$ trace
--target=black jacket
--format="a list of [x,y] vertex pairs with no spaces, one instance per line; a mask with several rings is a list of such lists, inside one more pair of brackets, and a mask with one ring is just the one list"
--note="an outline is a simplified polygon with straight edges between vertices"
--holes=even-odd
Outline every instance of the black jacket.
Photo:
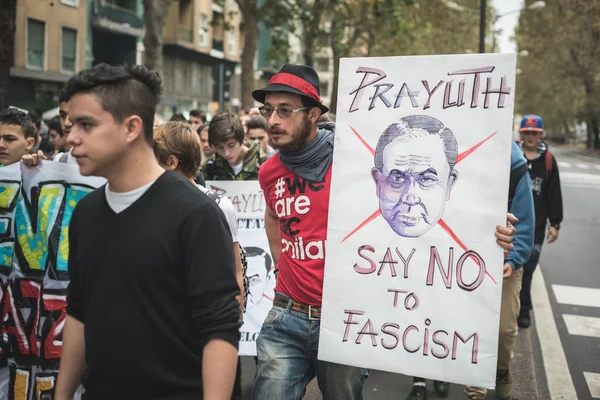
[[535,240],[537,244],[543,242],[547,224],[558,228],[563,218],[563,208],[559,172],[555,157],[548,151],[548,145],[544,142],[540,142],[537,157],[532,160],[527,159],[533,194],[536,218]]

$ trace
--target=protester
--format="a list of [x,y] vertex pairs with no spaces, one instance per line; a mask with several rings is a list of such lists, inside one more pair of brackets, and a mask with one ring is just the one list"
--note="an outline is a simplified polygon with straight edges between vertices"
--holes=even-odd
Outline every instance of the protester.
[[268,141],[267,124],[265,119],[261,116],[256,117],[252,117],[247,123],[247,129],[248,131],[246,137],[250,140],[255,140],[259,142],[261,147],[261,151],[265,154],[271,156],[275,151],[269,146]]
[[35,143],[33,147],[32,152],[36,152],[40,150],[48,157],[52,156],[54,149],[49,139],[48,135],[41,135],[41,131],[42,123],[41,114],[38,114],[35,110],[31,110],[28,114],[30,118],[34,123],[35,133],[34,132]]
[[49,125],[49,137],[52,144],[56,152],[60,154],[67,153],[70,151],[71,147],[66,141],[66,134],[62,131],[62,127],[61,120],[60,116],[55,116],[50,120]]
[[184,113],[176,113],[171,117],[170,121],[175,121],[188,122],[188,121],[183,114]]
[[[522,118],[520,130],[522,148],[529,168],[535,208],[535,231],[534,248],[531,256],[524,266],[522,285],[520,296],[521,306],[518,322],[520,328],[528,328],[532,322],[530,313],[532,309],[531,290],[532,277],[540,258],[543,243],[545,236],[549,244],[554,242],[558,239],[560,227],[563,217],[563,208],[559,172],[557,163],[548,146],[542,139],[543,133],[543,121],[541,117],[534,115],[528,115]],[[546,236],[546,225],[549,231]]]
[[60,370],[54,398],[58,400],[71,399],[82,377],[88,399],[129,399],[133,398],[224,399],[230,396],[233,384],[239,337],[239,307],[236,298],[240,293],[235,274],[232,240],[225,218],[217,205],[177,173],[167,172],[158,164],[153,151],[153,119],[162,89],[159,75],[140,66],[111,66],[100,64],[91,69],[81,71],[69,80],[66,87],[72,129],[67,138],[82,175],[105,177],[107,184],[85,196],[76,206],[69,227],[69,283]]
[[221,180],[256,180],[258,177],[258,171],[261,164],[265,159],[265,154],[261,151],[259,143],[254,140],[244,144],[244,132],[239,118],[230,113],[219,113],[210,121],[208,132],[209,144],[215,148],[217,154],[215,161],[214,176],[208,179]]
[[194,130],[195,132],[202,124],[206,123],[206,115],[202,112],[200,110],[194,109],[189,112],[190,118],[189,122]]
[[[257,340],[258,366],[253,389],[253,399],[297,399],[302,397],[308,383],[316,376],[324,399],[362,399],[363,384],[368,372],[364,369],[317,360],[324,267],[324,258],[293,257],[288,247],[282,248],[281,242],[297,243],[296,238],[302,238],[301,243],[322,242],[326,240],[334,131],[334,124],[317,124],[318,118],[329,110],[320,102],[319,79],[315,71],[309,66],[287,64],[272,78],[267,87],[253,92],[253,99],[265,105],[259,109],[267,120],[270,143],[278,152],[263,164],[259,172],[259,181],[266,199],[265,226],[274,262],[279,271],[273,307],[265,320]],[[507,227],[497,227],[498,244],[511,251],[514,229],[509,223]],[[294,205],[299,189],[308,200]],[[275,203],[291,204],[288,208],[275,207]],[[515,217],[509,216],[511,221],[516,222]]]
[[0,112],[0,165],[5,166],[13,164],[19,161],[23,155],[27,154],[33,147],[35,143],[35,129],[34,124],[27,114],[14,108],[9,108]]
[[261,115],[259,109],[256,107],[254,107],[250,109],[249,113],[248,113],[251,118],[256,117],[260,117]]

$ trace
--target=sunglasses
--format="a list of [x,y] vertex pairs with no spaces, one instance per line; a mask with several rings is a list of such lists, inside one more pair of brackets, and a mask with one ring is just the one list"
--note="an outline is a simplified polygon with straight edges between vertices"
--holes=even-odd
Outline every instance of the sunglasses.
[[288,119],[292,117],[294,113],[304,110],[310,109],[312,107],[303,107],[295,109],[284,108],[286,107],[274,109],[273,107],[263,106],[259,108],[260,114],[264,117],[268,119],[272,116],[274,110],[281,119]]

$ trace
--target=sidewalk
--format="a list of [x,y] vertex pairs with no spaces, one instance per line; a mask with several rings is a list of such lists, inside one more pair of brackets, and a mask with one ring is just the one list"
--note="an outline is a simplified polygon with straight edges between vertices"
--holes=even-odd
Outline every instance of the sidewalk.
[[576,144],[557,144],[549,141],[550,151],[558,153],[565,153],[571,155],[575,157],[582,158],[589,160],[600,160],[600,150],[586,149],[584,145],[580,144],[574,145]]
[[[537,391],[536,369],[534,365],[534,347],[531,336],[536,334],[532,329],[520,329],[512,364],[512,370],[514,386],[512,400],[536,400],[540,398]],[[365,384],[364,395],[364,400],[404,400],[411,390],[412,378],[401,375],[372,370]],[[251,385],[255,370],[254,357],[242,357],[242,383],[244,400],[251,400]],[[316,382],[314,379],[308,387],[304,400],[323,400]],[[461,400],[466,398],[463,391],[463,387],[458,385],[452,385],[448,399],[453,400]],[[432,384],[428,381],[429,399],[439,399],[433,391]],[[491,390],[485,398],[490,399],[496,398]],[[276,400],[288,400],[286,399],[272,399]]]

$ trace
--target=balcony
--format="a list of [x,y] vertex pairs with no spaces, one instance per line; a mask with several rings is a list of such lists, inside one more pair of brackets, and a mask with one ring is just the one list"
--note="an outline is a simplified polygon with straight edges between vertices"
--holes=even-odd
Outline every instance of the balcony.
[[186,25],[178,24],[177,31],[177,39],[188,43],[193,43],[193,33],[192,29],[187,27]]
[[224,42],[221,40],[213,39],[212,42],[212,48],[209,54],[214,57],[217,58],[222,59],[225,57],[224,50]]
[[[144,25],[144,20],[137,15],[137,10],[131,7],[131,3],[122,1],[112,0],[94,0],[94,16],[137,29],[143,29]],[[128,8],[123,6],[128,5]]]

